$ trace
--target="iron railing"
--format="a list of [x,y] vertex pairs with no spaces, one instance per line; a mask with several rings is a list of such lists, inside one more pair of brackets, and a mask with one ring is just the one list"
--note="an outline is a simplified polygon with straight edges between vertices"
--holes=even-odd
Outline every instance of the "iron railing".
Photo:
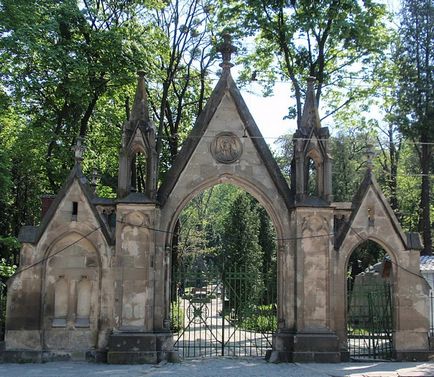
[[384,284],[369,286],[359,286],[348,293],[347,327],[348,349],[350,353],[350,357],[354,359],[391,359],[393,354],[393,312],[391,288],[388,282],[384,282]]
[[182,358],[216,356],[265,356],[267,350],[272,348],[272,335],[277,330],[276,295],[276,280],[274,274],[258,276],[253,274],[245,268],[225,268],[212,270],[178,271],[174,278],[178,280],[176,299],[172,300],[171,313],[171,324],[174,335],[175,347]]
[[434,337],[434,291],[432,290],[430,291],[429,300],[429,311],[430,325],[430,329],[429,333],[430,337]]

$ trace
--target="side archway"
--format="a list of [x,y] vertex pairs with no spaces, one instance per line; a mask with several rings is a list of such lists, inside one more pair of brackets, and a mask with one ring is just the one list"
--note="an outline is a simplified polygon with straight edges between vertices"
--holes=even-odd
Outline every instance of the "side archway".
[[392,257],[381,245],[370,238],[356,245],[348,256],[346,266],[347,276],[346,287],[346,313],[345,313],[347,329],[346,335],[348,352],[351,359],[392,359],[394,350],[394,331],[395,327],[394,320],[397,314],[395,304],[394,292],[396,263],[393,262]]

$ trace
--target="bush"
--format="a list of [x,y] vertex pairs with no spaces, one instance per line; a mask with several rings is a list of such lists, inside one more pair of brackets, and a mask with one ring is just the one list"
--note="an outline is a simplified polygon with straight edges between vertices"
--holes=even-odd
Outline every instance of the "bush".
[[264,333],[269,332],[275,332],[277,329],[277,318],[275,314],[274,304],[266,305],[257,306],[250,314],[245,316],[241,322],[240,325],[241,328],[247,330]]

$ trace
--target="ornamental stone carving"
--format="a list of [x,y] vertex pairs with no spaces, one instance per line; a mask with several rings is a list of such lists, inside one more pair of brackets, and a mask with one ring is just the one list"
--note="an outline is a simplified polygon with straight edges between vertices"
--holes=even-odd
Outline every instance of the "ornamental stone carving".
[[239,159],[242,153],[242,145],[240,139],[234,134],[230,132],[222,132],[217,135],[213,140],[210,147],[212,155],[216,161],[221,163],[228,164],[233,163]]

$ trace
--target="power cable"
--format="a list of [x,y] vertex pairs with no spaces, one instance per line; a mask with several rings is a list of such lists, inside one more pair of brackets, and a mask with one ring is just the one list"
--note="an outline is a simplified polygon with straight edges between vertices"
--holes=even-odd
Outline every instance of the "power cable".
[[11,274],[11,278],[16,276],[16,275],[20,274],[29,269],[35,267],[35,266],[48,260],[55,256],[84,239],[85,239],[93,233],[98,230],[101,229],[101,225],[91,231],[85,235],[76,240],[70,244],[67,245],[54,253],[51,254],[27,266],[17,270],[12,276]]
[[[391,259],[390,258],[390,262],[395,265],[399,268],[405,271],[410,274],[422,279],[426,281],[426,279],[421,275],[413,272],[402,266],[396,262],[395,262]],[[365,242],[371,239],[367,238],[365,238],[360,235],[353,227],[350,227],[350,230],[354,233],[355,233],[358,238],[362,241]]]

